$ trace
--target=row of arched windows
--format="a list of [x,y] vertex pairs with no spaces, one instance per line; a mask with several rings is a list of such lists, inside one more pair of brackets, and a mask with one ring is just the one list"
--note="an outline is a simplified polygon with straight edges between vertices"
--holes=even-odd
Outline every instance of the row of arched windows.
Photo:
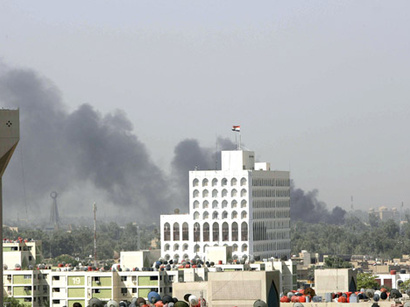
[[211,241],[215,242],[222,241],[248,241],[248,225],[246,222],[242,222],[240,231],[237,223],[233,222],[229,228],[229,223],[225,222],[221,225],[223,229],[220,229],[220,223],[214,222],[212,226],[208,223],[204,223],[202,227],[202,239],[201,236],[201,226],[198,222],[194,224],[194,242],[206,242]]
[[[178,224],[177,222],[173,224],[173,232],[172,230],[173,236],[173,241],[178,241],[182,239],[183,242],[184,241],[188,241],[189,239],[189,227],[187,222],[186,224],[186,222],[182,224],[182,238],[180,236],[180,229],[179,222]],[[164,241],[170,241],[171,239],[171,231],[170,224],[165,222],[164,227]]]
[[[214,211],[212,214],[212,219],[219,219],[219,218],[223,219],[227,219],[228,217],[228,213],[227,211],[223,211],[221,215],[220,215],[218,211]],[[195,220],[199,220],[201,216],[201,215],[197,210],[195,213],[194,211],[193,219]],[[202,213],[202,219],[204,220],[209,219],[209,213],[210,212],[206,211]],[[237,211],[233,211],[230,215],[230,218],[233,219],[237,219],[238,217],[238,213]],[[241,219],[246,219],[247,217],[247,211],[242,211],[241,214]]]
[[[209,191],[206,189],[201,192],[203,193],[200,193],[200,191],[196,189],[193,192],[192,197],[195,198],[202,196],[202,198],[208,198],[209,196]],[[238,196],[238,192],[236,189],[232,189],[230,193],[229,192],[230,197],[236,197]],[[212,192],[212,198],[216,198],[219,197],[219,192],[217,189],[213,189]],[[246,189],[242,189],[240,192],[240,197],[247,197],[247,191]],[[224,189],[221,192],[221,197],[228,197],[228,190]]]
[[[210,182],[209,179],[205,178],[206,179],[203,179],[201,183],[202,187],[206,187],[209,186]],[[218,186],[219,182],[220,181],[216,178],[214,178],[211,180],[211,184],[213,187]],[[231,186],[236,186],[238,183],[238,179],[236,178],[231,178],[230,183]],[[220,182],[221,186],[227,186],[228,184],[228,180],[227,178],[223,178]],[[198,180],[200,179],[195,178],[192,183],[193,186],[195,187],[199,186],[200,181]],[[240,184],[241,186],[245,186],[247,183],[247,179],[243,177],[243,178],[240,179]]]
[[[176,252],[182,251],[183,252],[188,252],[189,247],[185,243],[182,247],[182,250],[180,250],[180,246],[178,244],[174,244],[171,251],[171,247],[169,244],[165,244],[164,249],[165,252],[175,252],[172,259],[180,259],[180,254]],[[195,244],[192,251],[195,253],[199,253],[201,252],[201,248],[199,244]],[[241,252],[247,252],[248,250],[248,245],[245,243],[240,246],[241,250]],[[233,252],[237,252],[239,251],[239,247],[236,243],[232,245],[232,250]],[[206,244],[205,244],[202,249],[202,250],[205,254],[207,248],[210,246]],[[187,253],[183,254],[182,259],[189,259],[189,255]],[[165,258],[168,262],[171,258],[170,254],[166,254],[164,258]],[[218,244],[214,244],[214,246],[219,246]]]
[[[209,201],[205,200],[202,203],[202,209],[208,209],[210,205]],[[236,200],[232,200],[230,203],[231,208],[237,208],[238,206],[238,201]],[[212,208],[215,209],[219,209],[219,202],[216,200],[215,199],[212,203]],[[197,200],[196,199],[193,203],[193,208],[195,209],[199,209],[200,207],[200,202]],[[223,200],[221,203],[221,208],[227,208],[228,206],[228,202],[227,200]],[[244,198],[244,200],[242,200],[240,204],[241,208],[246,208],[247,206],[247,202]]]

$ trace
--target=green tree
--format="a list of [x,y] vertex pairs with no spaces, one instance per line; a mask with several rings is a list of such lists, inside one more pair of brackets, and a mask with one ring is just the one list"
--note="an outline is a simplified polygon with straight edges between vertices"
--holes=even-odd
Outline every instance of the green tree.
[[3,299],[4,305],[4,306],[17,307],[25,307],[28,305],[20,303],[18,300],[13,297],[7,297]]
[[377,281],[376,280],[377,276],[375,276],[370,273],[359,273],[357,276],[357,288],[359,289],[363,288],[368,289],[368,288],[373,289],[375,289],[379,287],[379,285]]

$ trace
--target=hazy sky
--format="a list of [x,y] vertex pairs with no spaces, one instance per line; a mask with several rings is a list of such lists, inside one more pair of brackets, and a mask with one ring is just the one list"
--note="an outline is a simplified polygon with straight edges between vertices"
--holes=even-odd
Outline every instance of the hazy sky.
[[0,1],[0,68],[5,66],[32,69],[53,82],[60,91],[68,112],[87,102],[103,115],[121,108],[132,123],[135,134],[146,147],[156,164],[168,171],[176,144],[187,138],[196,138],[203,146],[214,147],[217,136],[234,138],[231,125],[241,125],[243,142],[248,149],[254,150],[259,161],[270,161],[273,169],[290,170],[296,186],[306,190],[319,189],[319,198],[332,207],[338,205],[348,209],[353,195],[355,208],[364,209],[369,207],[410,205],[410,144],[408,134],[410,130],[410,38],[409,1],[173,1],[96,1]]

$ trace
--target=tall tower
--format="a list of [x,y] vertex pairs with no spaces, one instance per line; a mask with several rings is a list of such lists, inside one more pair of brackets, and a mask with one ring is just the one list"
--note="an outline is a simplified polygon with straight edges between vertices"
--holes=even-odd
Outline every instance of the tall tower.
[[51,205],[50,219],[50,223],[54,228],[56,230],[60,229],[59,228],[59,216],[58,212],[57,201],[58,193],[54,191],[50,193],[50,196],[53,200],[52,207]]
[[215,246],[232,246],[232,257],[245,258],[252,257],[261,259],[273,257],[290,256],[290,174],[286,171],[274,171],[270,169],[270,164],[266,162],[255,162],[255,152],[240,150],[222,151],[221,156],[221,170],[195,170],[189,172],[189,214],[161,215],[161,255],[165,258],[184,259],[204,256],[208,247]]
[[[3,218],[2,214],[3,210],[2,205],[2,177],[6,168],[17,145],[19,141],[19,110],[0,109],[0,114],[0,227],[0,286],[0,291],[3,291],[3,247],[2,232]],[[3,306],[3,295],[0,295],[0,306]]]

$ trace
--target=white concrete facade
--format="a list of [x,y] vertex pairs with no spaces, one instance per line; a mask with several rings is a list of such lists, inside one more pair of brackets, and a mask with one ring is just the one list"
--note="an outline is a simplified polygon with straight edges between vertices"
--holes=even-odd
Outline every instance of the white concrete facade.
[[191,259],[197,256],[204,259],[207,247],[212,246],[231,246],[233,258],[249,257],[264,258],[290,256],[290,186],[289,171],[271,171],[269,163],[261,162],[255,163],[255,154],[251,151],[235,150],[233,151],[222,151],[222,165],[221,170],[197,170],[189,172],[189,214],[183,214],[161,215],[161,256],[166,259]]

